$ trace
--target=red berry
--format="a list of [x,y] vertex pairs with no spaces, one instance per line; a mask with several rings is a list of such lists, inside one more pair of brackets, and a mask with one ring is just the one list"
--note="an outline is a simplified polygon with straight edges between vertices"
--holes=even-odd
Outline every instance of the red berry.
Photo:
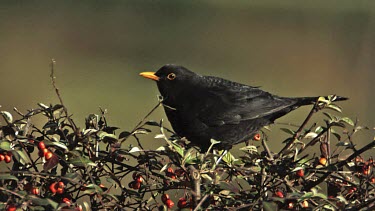
[[29,139],[29,143],[34,144],[35,141],[33,139]]
[[116,158],[116,160],[120,162],[124,161],[124,156],[122,155],[118,155]]
[[173,179],[176,179],[176,176],[174,172],[173,168],[169,167],[167,170],[166,175],[167,176]]
[[288,209],[293,209],[294,207],[294,203],[293,202],[289,202],[288,205]]
[[31,193],[35,195],[39,195],[40,191],[39,192],[39,188],[35,187],[33,189],[32,187]]
[[168,199],[169,201],[170,197],[168,194],[164,193],[161,198],[163,203],[165,204],[167,201]]
[[41,150],[45,149],[46,147],[44,142],[42,141],[40,141],[38,145],[38,148]]
[[0,154],[0,161],[3,161],[5,158],[6,157],[2,154]]
[[133,189],[137,189],[136,190],[140,188],[141,185],[142,184],[136,181],[133,181],[129,183],[129,187]]
[[140,174],[136,179],[136,180],[138,183],[142,183],[144,180],[142,176]]
[[308,208],[308,201],[304,200],[301,205],[303,208]]
[[304,170],[302,169],[300,169],[296,172],[297,176],[302,177],[304,176]]
[[65,193],[64,192],[64,189],[62,188],[57,188],[56,193],[61,194]]
[[321,157],[319,160],[319,163],[324,166],[327,164],[327,159],[325,157]]
[[5,155],[4,159],[6,163],[10,163],[11,161],[11,156],[7,154],[8,155]]
[[52,158],[53,157],[53,153],[50,151],[46,151],[48,152],[44,153],[45,159],[48,160]]
[[253,140],[257,141],[261,140],[261,135],[258,133],[254,135]]
[[52,182],[54,183],[50,184],[49,189],[52,193],[56,193],[57,192],[56,185],[57,187],[57,182]]
[[82,211],[83,209],[82,205],[80,205],[76,207],[76,210],[78,211]]
[[178,204],[178,208],[180,208],[181,209],[186,207],[187,206],[187,202],[186,198],[183,197],[179,199]]
[[9,211],[16,211],[17,207],[16,206],[11,204],[12,205],[8,205],[6,210]]
[[349,189],[348,193],[350,194],[354,193],[357,189],[356,187],[353,187]]
[[280,198],[284,198],[284,196],[282,192],[280,191],[276,191],[275,193],[275,197],[276,196]]
[[369,175],[371,171],[371,166],[369,165],[364,165],[362,168],[364,176],[365,175]]
[[70,200],[70,199],[65,197],[65,198],[62,199],[62,202],[68,204],[69,207],[71,204],[72,204]]
[[167,167],[167,172],[170,173],[174,173],[174,172],[173,168],[169,167],[168,169]]
[[65,191],[64,190],[65,184],[64,183],[60,181],[61,182],[58,182],[56,186],[57,186],[57,188],[56,193],[61,194]]
[[170,199],[168,199],[165,204],[168,208],[172,208],[174,206],[174,202]]

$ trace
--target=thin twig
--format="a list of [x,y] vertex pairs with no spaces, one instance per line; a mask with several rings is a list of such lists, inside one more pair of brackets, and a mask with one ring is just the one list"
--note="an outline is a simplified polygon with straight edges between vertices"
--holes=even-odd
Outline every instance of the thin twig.
[[58,97],[61,105],[62,105],[64,113],[65,113],[66,117],[67,118],[69,122],[72,126],[74,130],[75,132],[77,128],[75,124],[68,114],[67,108],[66,107],[63,102],[62,98],[60,94],[60,92],[56,84],[54,73],[54,68],[56,62],[53,58],[51,61],[51,73],[50,75],[53,87],[54,87],[56,94]]
[[128,139],[126,138],[128,138],[133,135],[133,134],[139,127],[143,125],[143,124],[150,115],[162,104],[162,101],[159,101],[155,107],[148,113],[146,115],[134,128],[130,133],[128,136],[124,137],[122,141],[120,142],[122,143]]
[[301,132],[311,118],[313,114],[317,112],[318,110],[318,106],[319,100],[317,100],[314,105],[312,109],[310,111],[308,115],[305,119],[304,121],[295,133],[293,137],[284,147],[278,154],[281,155],[285,150],[289,149],[289,147],[293,144],[295,139],[299,137]]
[[200,201],[197,205],[194,210],[195,211],[199,210],[199,209],[202,205],[205,200],[209,197],[209,194],[206,194]]

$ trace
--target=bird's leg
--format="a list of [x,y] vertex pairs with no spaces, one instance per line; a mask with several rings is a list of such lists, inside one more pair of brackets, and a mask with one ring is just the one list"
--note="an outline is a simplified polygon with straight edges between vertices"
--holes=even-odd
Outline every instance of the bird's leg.
[[228,150],[224,150],[222,154],[220,156],[218,160],[216,161],[215,166],[215,167],[219,164],[222,159],[228,152]]

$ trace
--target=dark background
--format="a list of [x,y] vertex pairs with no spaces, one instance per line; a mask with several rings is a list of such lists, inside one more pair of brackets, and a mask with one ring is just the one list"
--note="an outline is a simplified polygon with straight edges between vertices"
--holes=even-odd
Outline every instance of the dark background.
[[[157,102],[157,89],[154,83],[137,76],[140,71],[155,71],[166,63],[180,64],[202,74],[213,75],[256,86],[282,96],[311,96],[337,94],[350,97],[350,101],[339,103],[344,109],[344,115],[354,119],[358,118],[361,124],[374,128],[375,122],[374,105],[375,29],[375,1],[281,1],[277,0],[233,1],[208,0],[202,1],[136,1],[0,1],[0,109],[10,111],[15,107],[22,111],[36,107],[36,103],[59,103],[49,79],[51,58],[55,58],[57,83],[67,107],[78,125],[84,128],[84,118],[91,113],[99,113],[98,106],[108,109],[109,124],[130,131],[136,124]],[[300,124],[309,111],[308,106],[283,117],[278,121]],[[277,150],[282,139],[277,137],[279,125],[274,125],[271,132],[272,149]],[[364,137],[353,141],[365,143],[373,137],[373,132],[366,132]],[[160,108],[151,118],[157,120],[166,117]],[[164,144],[161,140],[152,140],[150,136],[143,141],[157,142],[157,146]]]

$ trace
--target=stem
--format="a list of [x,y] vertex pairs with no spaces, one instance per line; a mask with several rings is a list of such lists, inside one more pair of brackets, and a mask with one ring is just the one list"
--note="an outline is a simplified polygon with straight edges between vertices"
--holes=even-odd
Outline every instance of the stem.
[[310,111],[308,115],[305,119],[301,126],[298,129],[293,136],[293,137],[284,147],[278,154],[281,155],[285,150],[289,149],[289,147],[293,144],[295,139],[299,137],[301,132],[311,118],[313,114],[317,112],[319,109],[318,110],[318,105],[319,101],[317,100],[314,105],[312,109]]
[[68,114],[68,112],[66,106],[64,104],[58,88],[56,85],[56,83],[54,73],[54,68],[56,62],[53,58],[51,61],[51,75],[50,75],[53,87],[54,87],[56,94],[57,95],[61,105],[63,106],[63,110],[69,122],[72,126],[74,130],[75,132],[77,128],[75,124]]

